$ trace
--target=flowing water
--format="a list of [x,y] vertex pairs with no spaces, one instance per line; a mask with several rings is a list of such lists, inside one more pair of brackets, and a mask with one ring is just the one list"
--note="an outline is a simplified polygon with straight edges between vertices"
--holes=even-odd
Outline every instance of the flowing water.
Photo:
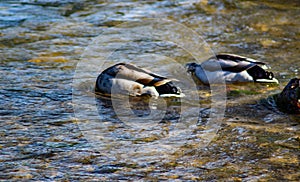
[[[0,2],[0,76],[1,117],[0,130],[0,179],[4,181],[34,180],[39,181],[115,181],[119,180],[134,181],[182,180],[187,181],[300,181],[300,123],[299,115],[290,115],[280,112],[271,104],[272,100],[269,96],[280,92],[290,79],[299,76],[300,61],[299,57],[300,37],[300,4],[298,0],[278,1],[232,1],[228,0],[178,1],[134,1],[46,0],[25,0],[19,1],[8,0]],[[172,98],[145,99],[121,97],[111,100],[103,96],[98,96],[93,93],[94,82],[100,71],[117,62],[133,63],[165,76],[177,79],[175,83],[181,87],[186,96],[182,98]],[[184,64],[193,61],[203,61],[214,53],[225,52],[239,54],[263,61],[270,65],[280,84],[246,84],[204,87],[197,87],[185,71]]]

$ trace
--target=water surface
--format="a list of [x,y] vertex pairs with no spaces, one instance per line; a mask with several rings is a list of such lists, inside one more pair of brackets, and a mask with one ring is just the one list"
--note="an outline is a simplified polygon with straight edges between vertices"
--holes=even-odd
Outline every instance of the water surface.
[[[299,141],[299,116],[282,113],[262,100],[273,94],[279,93],[287,82],[294,77],[299,77],[299,49],[300,5],[297,0],[290,0],[283,3],[279,1],[240,1],[234,2],[222,0],[214,1],[149,1],[145,2],[131,1],[88,1],[68,0],[60,1],[32,0],[13,1],[9,0],[0,2],[0,68],[1,115],[0,140],[0,179],[6,181],[33,180],[47,181],[138,180],[162,180],[245,181],[299,181]],[[189,119],[188,115],[195,117],[200,113],[199,124],[188,129],[179,127],[177,101],[172,100],[164,122],[159,122],[148,128],[134,129],[118,119],[108,100],[96,98],[92,92],[93,82],[78,82],[77,93],[83,94],[87,101],[93,100],[98,105],[95,113],[92,107],[85,120],[73,114],[76,103],[72,102],[72,89],[77,63],[84,63],[84,58],[100,55],[86,50],[101,33],[106,33],[108,38],[112,35],[114,26],[142,19],[143,18],[166,18],[183,24],[199,33],[214,52],[226,52],[239,54],[263,61],[269,64],[279,81],[280,85],[253,84],[227,85],[227,102],[225,116],[217,135],[208,145],[202,145],[206,138],[200,137],[209,130],[204,123],[209,122],[210,90],[204,87],[198,91],[183,89],[200,100],[196,103],[186,101],[180,112],[185,113],[184,121]],[[125,45],[113,44],[117,48],[103,67],[99,65],[99,70],[116,62],[132,62],[163,75],[188,80],[188,76],[179,65],[194,61],[192,56],[182,48],[171,42],[150,39],[129,43]],[[148,105],[137,105],[136,114],[147,118]],[[149,107],[159,112],[165,112],[158,107],[167,103],[163,100],[152,101]],[[100,117],[102,129],[93,119],[95,115]],[[96,77],[99,72],[91,72],[84,76]],[[174,29],[167,29],[165,35],[170,35]],[[110,41],[106,42],[117,43],[116,39]],[[185,89],[184,82],[179,85]],[[133,100],[133,104],[141,103]]]

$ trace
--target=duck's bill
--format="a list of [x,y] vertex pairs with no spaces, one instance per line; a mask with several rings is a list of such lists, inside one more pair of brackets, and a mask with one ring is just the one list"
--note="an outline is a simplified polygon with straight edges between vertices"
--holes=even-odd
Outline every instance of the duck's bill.
[[178,98],[185,97],[185,94],[181,93],[182,94],[163,94],[159,96],[161,97],[165,97],[163,98],[168,97],[177,97]]
[[273,78],[274,79],[269,80],[271,79],[257,79],[256,82],[265,83],[272,83],[279,84],[279,81],[277,79]]

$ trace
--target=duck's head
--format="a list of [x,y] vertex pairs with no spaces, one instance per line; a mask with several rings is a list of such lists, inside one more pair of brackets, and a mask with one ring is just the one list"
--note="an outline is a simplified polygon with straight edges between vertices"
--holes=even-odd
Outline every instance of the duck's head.
[[198,65],[199,64],[193,62],[191,63],[187,63],[185,66],[187,70],[188,73],[194,73],[196,69],[196,68]]
[[289,81],[289,82],[285,87],[282,92],[278,95],[277,100],[277,105],[283,110],[284,110],[289,113],[300,113],[300,79],[296,78],[294,78]]

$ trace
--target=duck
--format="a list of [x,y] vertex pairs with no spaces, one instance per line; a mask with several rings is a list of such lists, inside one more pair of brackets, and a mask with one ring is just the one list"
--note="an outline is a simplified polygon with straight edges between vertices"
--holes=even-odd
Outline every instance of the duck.
[[211,83],[221,83],[225,81],[226,83],[249,82],[274,83],[278,84],[278,80],[275,78],[273,73],[265,70],[269,68],[265,63],[255,60],[251,58],[240,56],[240,55],[224,53],[220,53],[199,64],[193,62],[186,64],[187,72],[191,74],[194,80],[201,81],[199,82],[208,85]]
[[179,87],[176,86],[173,81],[179,81],[175,79],[170,79],[160,75],[139,67],[133,64],[125,63],[118,63],[106,69],[97,77],[95,87],[95,93],[101,93],[107,95],[117,94],[135,96],[140,96],[163,97],[181,97],[184,95]]
[[284,88],[281,93],[275,95],[274,98],[277,108],[282,111],[287,113],[294,114],[300,114],[300,79],[298,78],[292,78]]

